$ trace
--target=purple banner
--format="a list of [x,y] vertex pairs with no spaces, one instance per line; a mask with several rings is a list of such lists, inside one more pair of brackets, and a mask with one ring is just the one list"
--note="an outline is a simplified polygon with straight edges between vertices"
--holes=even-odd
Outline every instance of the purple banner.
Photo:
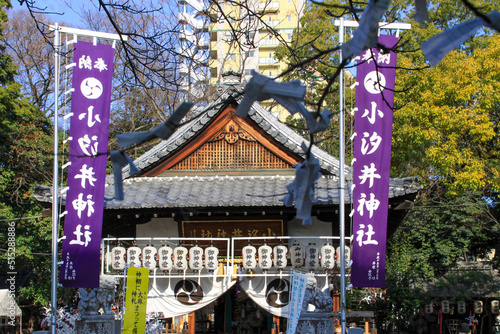
[[67,184],[69,188],[66,197],[66,212],[64,226],[64,239],[62,251],[62,263],[59,279],[64,287],[71,287],[94,288],[99,286],[100,254],[104,199],[104,189],[106,173],[108,135],[114,53],[114,49],[109,45],[95,45],[85,42],[75,43],[73,75],[72,114],[70,125],[70,132],[68,180]]
[[[392,110],[394,97],[396,54],[392,52],[383,54],[379,49],[374,48],[363,52],[358,62],[357,73],[357,81],[355,127],[353,176],[354,187],[353,192],[353,260],[351,272],[351,283],[356,287],[385,287],[385,266],[390,170],[392,130],[393,117]],[[390,35],[380,35],[379,40],[380,44],[390,48],[397,44],[397,37]]]

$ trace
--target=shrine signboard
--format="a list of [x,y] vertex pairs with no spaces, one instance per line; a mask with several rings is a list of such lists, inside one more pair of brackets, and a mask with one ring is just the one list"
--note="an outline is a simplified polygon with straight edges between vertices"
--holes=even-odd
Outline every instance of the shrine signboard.
[[[275,236],[281,236],[285,235],[284,224],[283,220],[277,220],[270,219],[268,220],[223,220],[181,221],[181,237],[188,238],[215,238],[252,237]],[[235,243],[235,250],[241,250],[246,244],[245,240],[240,240]],[[214,242],[214,245],[220,249],[221,253],[225,253],[225,244]]]

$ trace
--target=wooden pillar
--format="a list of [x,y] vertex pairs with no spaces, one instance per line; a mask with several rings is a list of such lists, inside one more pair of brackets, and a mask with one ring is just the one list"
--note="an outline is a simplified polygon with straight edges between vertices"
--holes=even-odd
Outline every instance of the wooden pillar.
[[271,330],[271,334],[278,334],[280,331],[280,318],[277,316],[273,315],[273,323],[276,322],[277,328],[276,330]]
[[[333,311],[336,312],[340,312],[340,295],[338,292],[334,292],[332,295],[333,303]],[[335,334],[337,331],[338,328],[340,332],[341,331],[340,326],[341,328],[340,320],[338,317],[334,324]]]
[[192,312],[188,314],[188,334],[195,334],[195,312]]

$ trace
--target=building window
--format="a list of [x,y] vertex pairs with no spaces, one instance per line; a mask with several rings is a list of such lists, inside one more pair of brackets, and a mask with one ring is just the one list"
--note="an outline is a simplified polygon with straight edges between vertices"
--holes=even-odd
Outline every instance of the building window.
[[287,21],[290,22],[291,22],[291,17],[289,14],[287,17]]
[[256,56],[255,55],[255,50],[254,52],[253,50],[249,52],[249,56],[252,57]]
[[268,74],[271,78],[272,76],[272,71],[269,71],[269,74]]
[[236,54],[232,53],[229,53],[227,59],[230,60],[236,60]]
[[290,33],[288,33],[288,40],[291,40],[292,38],[292,34]]
[[253,32],[249,33],[247,33],[246,36],[246,40],[247,44],[252,44],[254,42],[255,38],[255,33]]
[[249,69],[245,69],[245,75],[251,75],[251,70]]

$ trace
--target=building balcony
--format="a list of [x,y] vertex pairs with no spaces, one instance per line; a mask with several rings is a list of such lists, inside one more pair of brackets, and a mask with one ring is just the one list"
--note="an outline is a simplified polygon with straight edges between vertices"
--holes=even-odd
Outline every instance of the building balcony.
[[274,12],[278,10],[280,6],[279,7],[279,2],[267,2],[265,3],[259,3],[259,11],[262,12]]
[[280,44],[278,40],[276,39],[264,39],[260,40],[259,43],[258,43],[260,47],[275,47],[279,45]]
[[[179,74],[186,77],[188,76],[192,79],[189,81],[193,83],[205,81],[208,79],[207,74],[208,74],[206,70],[193,68],[190,69],[186,63],[181,63],[178,68],[178,70]],[[183,80],[187,80],[186,78]]]
[[194,8],[197,12],[201,12],[206,10],[207,8],[208,10],[208,5],[206,5],[202,2],[204,1],[192,0],[179,0],[179,4],[185,5],[189,5]]
[[207,72],[198,70],[198,71],[191,72],[191,78],[196,82],[202,82],[207,81],[209,77]]
[[279,63],[279,60],[275,58],[271,57],[272,58],[259,58],[259,64],[275,64]]
[[186,92],[189,90],[190,86],[188,81],[185,77],[179,84],[179,88],[181,91]]
[[179,23],[182,24],[186,24],[199,31],[208,31],[208,23],[204,20],[197,17],[196,18],[194,14],[186,12],[179,12],[178,15]]
[[263,29],[264,28],[270,27],[275,28],[279,26],[280,25],[280,21],[276,21],[278,20],[274,21],[268,21],[260,22],[259,24],[259,28]]
[[203,50],[196,50],[196,48],[191,48],[183,46],[182,46],[178,48],[178,52],[180,56],[190,59],[196,62],[197,63],[202,64],[207,63],[208,59],[209,61],[209,55],[207,51],[203,52]]
[[179,37],[181,41],[187,41],[202,48],[208,48],[209,46],[210,40],[206,37],[201,35],[197,35],[192,32],[182,29],[179,33]]
[[186,75],[189,73],[189,70],[186,63],[181,63],[178,68],[178,70],[179,74]]

